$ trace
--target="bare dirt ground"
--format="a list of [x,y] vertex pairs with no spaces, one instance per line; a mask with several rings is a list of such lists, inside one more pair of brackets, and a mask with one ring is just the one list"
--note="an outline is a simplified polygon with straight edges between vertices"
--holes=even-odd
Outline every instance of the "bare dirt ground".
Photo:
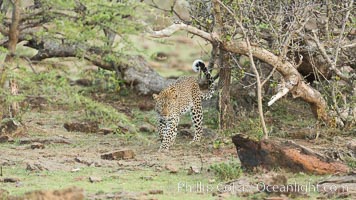
[[[12,183],[0,183],[1,187],[16,195],[36,189],[58,189],[75,185],[79,182],[88,182],[78,184],[86,187],[86,183],[91,184],[89,178],[93,176],[101,179],[97,184],[105,183],[107,179],[114,179],[116,175],[120,177],[120,173],[137,172],[143,177],[134,176],[128,183],[133,185],[131,189],[136,190],[140,188],[140,183],[131,184],[134,182],[147,182],[162,173],[169,176],[179,173],[187,174],[191,167],[206,171],[211,164],[225,161],[236,157],[236,152],[233,146],[220,149],[207,148],[202,145],[188,145],[189,139],[182,137],[178,138],[174,147],[167,153],[158,153],[159,143],[155,135],[139,136],[129,136],[113,134],[101,135],[94,133],[69,132],[62,127],[66,120],[67,111],[45,111],[40,113],[32,112],[28,113],[23,122],[26,127],[26,133],[22,136],[11,139],[9,143],[1,144],[0,165],[2,169],[2,176],[17,179]],[[135,158],[126,160],[105,160],[101,158],[101,154],[123,149],[134,150]],[[108,198],[103,194],[99,194],[103,186],[98,186],[98,190],[89,189],[87,197],[92,199],[99,198]],[[148,193],[152,190],[163,190],[160,186],[141,191]],[[179,182],[172,183],[171,189],[175,189]],[[104,193],[115,193],[115,190],[107,189]],[[89,168],[91,172],[82,174],[83,167],[84,170]],[[146,198],[140,192],[136,192],[139,198]],[[121,184],[122,180],[118,180],[117,185]],[[115,181],[110,180],[115,186]],[[163,191],[170,195],[168,191]]]
[[[143,132],[139,133],[114,134],[112,133],[105,135],[97,133],[69,132],[63,127],[64,123],[75,120],[81,113],[80,111],[73,115],[70,111],[62,110],[42,109],[44,110],[33,110],[25,114],[23,122],[25,126],[22,133],[6,142],[1,144],[0,165],[2,169],[2,178],[13,179],[13,181],[0,181],[1,188],[11,195],[22,195],[27,192],[35,190],[45,191],[76,186],[76,188],[68,190],[83,193],[86,199],[233,199],[268,198],[265,191],[258,191],[256,186],[260,183],[270,183],[281,174],[276,183],[282,184],[284,179],[291,183],[296,182],[300,184],[315,183],[326,177],[320,176],[312,176],[301,174],[291,174],[279,169],[271,172],[261,171],[257,173],[246,173],[235,182],[220,181],[211,171],[210,166],[214,164],[228,162],[232,160],[238,161],[235,147],[230,142],[215,148],[213,145],[217,135],[213,133],[205,138],[201,144],[188,145],[191,137],[181,133],[172,149],[167,153],[158,153],[159,142],[154,129],[152,133]],[[131,150],[135,153],[134,157],[129,159],[111,160],[102,159],[100,155],[122,149]],[[327,198],[327,194],[315,193],[295,195],[291,198],[305,199],[316,198]],[[116,105],[119,110],[126,110],[127,114],[132,115],[132,108],[121,102]],[[282,194],[278,193],[271,196],[276,196],[280,199],[288,199],[289,194]],[[142,99],[134,103],[136,107],[147,101],[147,99]],[[303,145],[314,146],[313,144],[304,140]],[[325,143],[321,139],[319,148],[325,147]],[[52,193],[47,193],[47,199],[53,199]],[[75,196],[75,199],[82,196]],[[346,145],[347,141],[342,144]]]

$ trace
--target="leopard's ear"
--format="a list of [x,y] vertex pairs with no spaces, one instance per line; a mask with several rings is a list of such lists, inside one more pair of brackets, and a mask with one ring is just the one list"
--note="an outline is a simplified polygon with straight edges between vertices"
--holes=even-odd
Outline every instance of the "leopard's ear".
[[158,99],[158,95],[157,94],[153,94],[152,96],[154,100],[157,100]]

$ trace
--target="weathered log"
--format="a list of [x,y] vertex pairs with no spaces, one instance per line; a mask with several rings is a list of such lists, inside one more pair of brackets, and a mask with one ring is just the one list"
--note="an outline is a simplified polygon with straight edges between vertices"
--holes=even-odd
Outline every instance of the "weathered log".
[[139,56],[135,56],[128,59],[128,64],[124,67],[122,71],[123,75],[123,79],[128,83],[132,84],[136,90],[139,94],[143,94],[145,95],[159,92],[170,84],[175,81],[172,79],[167,79],[161,76],[154,70],[150,67],[148,63],[143,57]]
[[299,145],[294,142],[290,142],[270,140],[266,140],[256,141],[248,137],[241,134],[239,134],[232,137],[232,140],[236,147],[239,158],[243,167],[249,170],[251,170],[257,167],[261,167],[267,169],[272,169],[278,167],[284,168],[293,172],[303,172],[315,174],[322,174],[345,173],[349,171],[348,167],[342,163],[335,161],[328,160],[326,157],[306,147]]

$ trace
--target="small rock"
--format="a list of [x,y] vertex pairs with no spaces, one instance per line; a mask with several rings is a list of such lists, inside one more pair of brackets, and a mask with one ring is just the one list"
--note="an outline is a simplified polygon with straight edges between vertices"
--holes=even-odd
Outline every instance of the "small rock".
[[191,166],[188,171],[188,175],[197,174],[201,173],[200,172],[200,168],[199,168],[196,166]]
[[118,160],[127,159],[131,159],[135,157],[135,153],[132,150],[126,149],[122,150],[120,150],[103,154],[101,156],[102,159],[111,160]]
[[13,141],[13,140],[10,136],[6,135],[2,135],[4,136],[0,136],[0,143],[4,143]]
[[166,165],[165,168],[165,169],[169,171],[169,173],[173,173],[174,174],[178,172],[179,170],[175,167],[170,165]]
[[139,177],[142,179],[146,181],[153,180],[153,177],[151,176],[142,176],[144,177]]
[[209,179],[208,182],[210,184],[212,184],[216,182],[216,180],[214,179]]
[[27,163],[27,165],[26,170],[31,171],[38,171],[49,170],[41,164],[39,163]]
[[0,132],[5,133],[11,134],[11,133],[15,132],[18,128],[22,126],[21,123],[13,119],[5,118],[5,119],[1,121],[0,126]]
[[93,81],[89,79],[78,79],[74,81],[72,81],[74,80],[70,81],[70,85],[77,85],[87,87],[92,85]]
[[164,171],[163,170],[163,168],[159,166],[156,166],[155,169],[155,171],[160,172]]
[[147,132],[152,133],[150,132],[155,132],[155,127],[150,124],[146,123],[144,124],[142,124],[139,129],[140,132]]
[[75,168],[70,171],[72,172],[76,172],[80,171],[80,168]]
[[102,178],[93,176],[91,176],[90,175],[89,180],[91,183],[100,182],[102,181]]
[[88,166],[92,165],[94,163],[91,161],[89,161],[84,158],[79,157],[75,157],[74,160],[79,163],[84,164]]
[[138,106],[141,111],[148,111],[154,109],[154,105],[155,106],[152,102],[151,104],[151,101],[145,101],[147,102],[143,102],[139,103],[139,104]]
[[106,135],[115,133],[114,132],[114,130],[109,128],[102,128],[99,130],[99,134],[101,134]]
[[163,190],[151,190],[150,189],[149,194],[154,194],[152,195],[157,194],[163,194]]
[[43,126],[45,124],[42,122],[36,122],[37,125]]
[[136,133],[136,128],[135,130],[134,126],[131,126],[123,124],[119,124],[115,132],[115,133],[122,134],[132,133]]
[[44,144],[36,142],[35,142],[33,143],[32,143],[30,147],[32,148],[30,149],[44,149],[45,148]]
[[225,199],[223,198],[228,198],[232,195],[230,193],[226,192],[218,194],[218,197]]
[[98,132],[99,128],[99,124],[96,122],[87,122],[81,123],[77,122],[73,122],[71,123],[64,123],[63,127],[69,132],[79,132],[94,133]]
[[15,187],[22,187],[23,185],[23,183],[21,182],[16,182]]
[[352,150],[355,155],[356,153],[356,140],[355,139],[351,140],[351,141],[347,143],[347,148],[351,150],[351,152]]
[[15,183],[20,181],[20,179],[18,178],[2,178],[4,179],[0,179],[0,182],[9,183]]

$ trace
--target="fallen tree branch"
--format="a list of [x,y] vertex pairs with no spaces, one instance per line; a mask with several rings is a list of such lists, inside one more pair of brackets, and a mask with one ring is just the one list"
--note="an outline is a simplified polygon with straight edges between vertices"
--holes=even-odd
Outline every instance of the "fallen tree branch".
[[174,24],[162,30],[158,31],[150,31],[151,37],[157,38],[168,37],[172,35],[176,32],[180,30],[184,30],[190,33],[201,37],[210,41],[214,41],[213,36],[206,32],[192,26],[181,23],[179,24]]
[[346,173],[350,171],[349,167],[341,162],[327,159],[319,153],[302,145],[296,144],[295,142],[285,141],[280,141],[275,139],[271,140],[265,140],[257,141],[248,137],[247,135],[237,134],[232,137],[232,140],[236,148],[242,166],[248,170],[252,170],[258,167],[270,170],[277,167],[286,169],[287,171],[298,172],[302,172],[310,174],[323,174]]
[[270,101],[268,102],[268,106],[270,106],[278,100],[284,96],[289,92],[289,89],[285,87],[283,87],[276,95],[272,96]]

